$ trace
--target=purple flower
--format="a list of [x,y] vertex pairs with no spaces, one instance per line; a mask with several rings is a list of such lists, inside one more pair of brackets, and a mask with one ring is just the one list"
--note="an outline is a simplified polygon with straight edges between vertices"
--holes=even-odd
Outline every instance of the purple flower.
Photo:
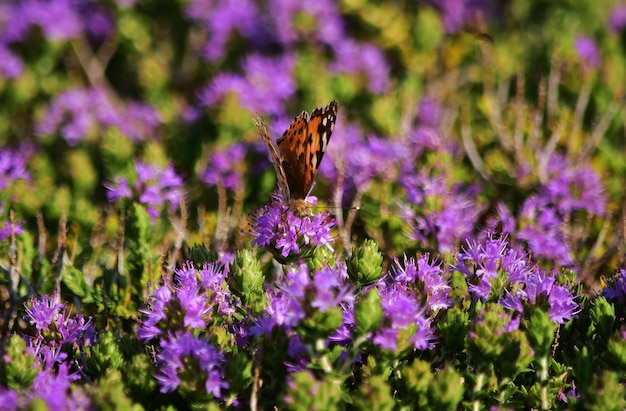
[[49,408],[58,410],[67,409],[69,405],[67,395],[70,389],[70,385],[73,378],[68,373],[68,368],[66,364],[61,364],[57,373],[50,369],[46,369],[36,375],[32,388],[32,393],[35,398],[41,398]]
[[6,149],[0,149],[0,190],[4,190],[15,180],[20,179],[30,181],[30,176],[26,169],[26,164],[27,160],[24,154],[23,154],[18,151],[4,148]]
[[[493,289],[493,285],[498,281],[506,283],[523,282],[534,268],[529,266],[526,259],[526,255],[520,255],[510,247],[506,237],[490,236],[482,242],[466,240],[466,246],[462,247],[462,251],[457,254],[457,262],[452,269],[464,274],[468,283],[468,289],[473,298],[487,301],[492,295],[499,298],[503,298],[513,304],[512,297],[503,289],[499,288]],[[507,294],[503,297],[500,295],[503,291]]]
[[449,297],[450,286],[444,276],[440,265],[429,261],[429,254],[424,254],[417,261],[412,257],[408,259],[404,256],[404,261],[402,264],[396,257],[392,270],[394,283],[400,283],[411,287],[415,287],[420,292],[420,301],[428,310],[435,311],[448,308],[452,306],[452,302]]
[[389,79],[389,66],[383,54],[378,47],[372,44],[363,44],[346,39],[337,43],[334,47],[336,57],[330,69],[335,73],[364,74],[367,79],[369,91],[375,94],[381,94],[387,90]]
[[441,104],[432,98],[425,97],[419,102],[417,117],[419,124],[425,126],[435,128],[439,127],[442,115],[442,109]]
[[397,347],[399,334],[402,330],[404,336],[408,335],[414,349],[424,350],[433,348],[435,336],[431,318],[427,317],[425,308],[418,302],[413,291],[407,286],[395,283],[390,286],[380,288],[381,304],[384,315],[383,325],[375,332],[372,342],[384,349],[395,351]]
[[564,214],[573,212],[577,210],[584,210],[596,215],[601,216],[605,215],[606,196],[597,173],[590,167],[583,165],[572,166],[568,164],[563,156],[553,156],[549,164],[548,170],[551,176],[544,189],[540,191],[540,195],[546,196],[548,202],[555,204],[559,212]]
[[0,74],[5,77],[11,79],[17,78],[23,73],[24,69],[24,64],[20,57],[13,53],[9,48],[4,45],[0,43]]
[[616,33],[622,31],[626,25],[626,6],[620,5],[616,5],[611,12],[609,19],[609,26],[612,32]]
[[6,42],[18,42],[24,40],[32,26],[40,26],[45,37],[51,40],[67,40],[75,37],[80,34],[83,29],[83,24],[74,4],[71,0],[56,0],[52,1],[42,0],[23,0],[25,1],[15,2],[12,8],[7,9],[8,16],[5,20],[6,24],[3,30],[2,40]]
[[211,84],[202,92],[201,101],[205,106],[214,106],[225,94],[234,93],[243,107],[252,112],[262,112],[271,115],[284,115],[285,111],[284,102],[290,99],[295,94],[296,85],[292,75],[295,65],[295,58],[291,55],[285,55],[275,58],[269,58],[258,55],[250,55],[243,61],[242,70],[246,75],[238,75],[231,73],[221,73],[215,76]]
[[[27,337],[27,345],[43,364],[44,368],[50,369],[57,364],[66,364],[72,367],[75,363],[75,359],[69,358],[65,351],[65,347],[86,346],[91,345],[97,337],[96,332],[91,323],[91,318],[87,322],[82,315],[72,316],[64,304],[58,304],[54,302],[57,297],[44,295],[40,298],[31,298],[29,306],[26,306],[26,314],[23,318],[36,327],[34,335]],[[78,372],[70,374],[70,379],[79,379]]]
[[220,316],[229,316],[235,313],[235,309],[231,304],[231,294],[228,290],[223,265],[218,262],[207,264],[201,269],[196,269],[192,262],[188,262],[179,269],[175,269],[173,281],[164,280],[165,284],[157,289],[149,298],[146,307],[140,310],[144,315],[138,333],[138,338],[147,341],[155,337],[165,335],[166,332],[172,333],[206,329],[208,325],[218,320]]
[[108,127],[116,127],[132,141],[140,141],[154,136],[159,120],[155,110],[151,107],[140,103],[130,102],[126,107],[118,108],[103,90],[93,89],[71,89],[59,94],[50,105],[42,120],[36,125],[36,134],[44,136],[52,135],[59,130],[59,134],[72,146],[85,139]]
[[491,0],[439,0],[430,2],[439,9],[443,15],[443,24],[447,33],[456,33],[466,28],[468,24],[478,14],[485,16],[490,19],[495,17],[498,3]]
[[158,216],[161,208],[167,203],[171,211],[177,210],[182,196],[184,195],[183,188],[183,179],[176,173],[171,165],[165,168],[161,168],[155,165],[140,162],[136,163],[137,178],[131,190],[127,179],[121,177],[115,179],[115,183],[103,183],[104,187],[108,190],[107,195],[108,202],[113,202],[123,198],[133,199],[133,195],[140,203],[147,206],[147,212],[153,220]]
[[561,265],[571,265],[573,262],[572,254],[567,240],[564,234],[560,229],[563,223],[563,219],[557,211],[550,204],[546,204],[546,199],[536,196],[532,196],[524,202],[520,215],[521,220],[527,224],[521,228],[518,233],[518,238],[526,241],[533,255],[550,259]]
[[[269,3],[268,18],[271,19],[272,28],[278,41],[288,48],[293,47],[295,42],[302,41],[313,45],[319,42],[332,46],[345,37],[343,26],[336,2],[329,0],[308,1],[274,0]],[[303,23],[303,15],[308,18]]]
[[578,55],[587,68],[595,68],[599,66],[600,62],[600,54],[596,42],[592,38],[584,36],[577,36],[575,40],[575,48]]
[[110,124],[118,127],[122,134],[129,138],[132,142],[147,140],[154,137],[155,130],[160,125],[161,121],[156,110],[153,107],[146,104],[135,102],[129,102],[123,111],[120,112],[117,118]]
[[258,17],[259,11],[253,1],[248,0],[193,0],[187,5],[186,12],[187,16],[201,25],[208,32],[208,37],[201,54],[207,61],[215,61],[224,57],[227,52],[226,46],[232,34],[237,33],[253,43],[257,40],[258,34],[261,26]]
[[252,330],[252,335],[269,334],[275,326],[281,327],[289,332],[301,322],[305,317],[313,312],[326,312],[332,309],[353,305],[354,299],[354,290],[348,281],[347,272],[345,266],[340,264],[337,268],[326,267],[315,271],[311,273],[305,265],[287,269],[284,280],[280,286],[279,292],[272,296],[262,318],[258,320]]
[[406,152],[402,147],[390,140],[373,136],[364,136],[358,127],[351,125],[344,125],[340,124],[333,133],[333,142],[329,145],[327,156],[331,161],[322,162],[320,168],[320,174],[330,181],[336,181],[341,173],[344,186],[341,188],[345,191],[355,191],[362,192],[367,190],[374,179],[391,180],[396,176],[399,162],[403,161]]
[[333,251],[331,244],[335,241],[330,233],[337,223],[328,213],[319,213],[312,216],[298,217],[285,205],[279,200],[277,196],[273,196],[273,202],[252,214],[253,219],[251,223],[252,231],[255,237],[252,242],[252,246],[268,247],[278,252],[284,257],[300,254],[318,245],[322,245]]
[[562,324],[571,319],[580,311],[579,305],[575,302],[573,293],[564,286],[556,284],[556,280],[553,273],[548,275],[544,270],[539,270],[527,276],[524,282],[519,284],[521,288],[514,298],[507,298],[503,306],[513,309],[521,313],[520,307],[523,307],[523,302],[527,302],[530,306],[534,307],[547,308],[550,319],[555,323]]
[[32,298],[30,303],[30,307],[26,307],[24,319],[30,322],[30,324],[35,326],[37,330],[44,330],[50,327],[51,324],[56,321],[59,316],[60,311],[64,308],[64,304],[55,303],[56,297],[44,295],[40,299]]
[[620,268],[618,273],[614,277],[611,286],[606,286],[602,291],[602,295],[608,299],[613,300],[618,300],[622,304],[626,303],[626,268]]
[[0,385],[0,404],[2,404],[3,410],[17,410],[18,406],[19,396],[17,392],[8,388],[6,388]]
[[210,154],[207,166],[201,174],[201,180],[209,186],[220,184],[225,188],[232,191],[237,191],[243,187],[243,181],[242,177],[243,169],[243,162],[247,151],[245,145],[239,143],[233,145],[226,149],[222,150],[215,150]]
[[224,379],[223,369],[224,357],[213,345],[201,338],[195,337],[188,331],[177,337],[170,335],[169,339],[161,341],[161,350],[157,355],[160,367],[156,378],[160,385],[162,393],[173,392],[181,383],[195,385],[197,380],[204,381],[205,392],[216,398],[222,398],[222,390],[228,388],[228,384]]
[[398,203],[401,210],[401,215],[411,228],[410,238],[426,243],[434,237],[437,242],[437,247],[442,251],[451,251],[455,249],[457,243],[470,235],[474,227],[476,220],[480,213],[480,209],[477,205],[477,199],[479,192],[479,187],[475,185],[466,186],[456,185],[451,189],[447,189],[443,177],[432,177],[428,171],[424,171],[417,174],[406,173],[401,176],[400,182],[406,191],[410,205]]

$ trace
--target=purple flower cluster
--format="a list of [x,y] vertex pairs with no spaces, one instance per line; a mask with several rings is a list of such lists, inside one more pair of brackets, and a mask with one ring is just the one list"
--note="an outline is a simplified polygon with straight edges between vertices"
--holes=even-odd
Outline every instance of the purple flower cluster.
[[0,386],[0,409],[7,410],[28,409],[34,400],[42,400],[46,405],[48,409],[74,409],[78,410],[91,409],[93,406],[91,401],[79,386],[70,384],[76,379],[68,372],[68,364],[59,364],[57,372],[50,369],[43,370],[37,374],[30,389],[25,392],[19,393],[13,390]]
[[469,186],[455,185],[451,188],[447,188],[443,176],[433,176],[427,171],[421,171],[414,174],[410,172],[401,175],[400,182],[406,192],[409,204],[398,203],[401,210],[401,215],[411,228],[410,237],[424,244],[428,244],[429,239],[435,238],[437,249],[443,252],[454,251],[458,243],[472,234],[475,222],[480,213],[480,208],[478,204],[478,195],[480,190],[478,184]]
[[[539,189],[537,194],[528,198],[522,205],[518,222],[519,226],[517,234],[518,238],[526,241],[529,249],[534,256],[546,258],[562,265],[570,265],[574,262],[570,246],[572,239],[565,234],[572,230],[567,229],[566,222],[571,220],[575,213],[585,213],[585,217],[589,215],[604,216],[607,199],[598,176],[591,168],[583,164],[573,166],[567,163],[564,157],[559,155],[553,155],[548,167],[549,179],[545,185]],[[505,214],[510,214],[507,210],[503,210]]]
[[596,43],[592,38],[584,36],[577,36],[575,40],[575,48],[578,55],[585,65],[588,68],[592,69],[598,67],[600,63],[600,53],[598,47]]
[[148,301],[147,308],[140,310],[145,315],[137,334],[141,340],[150,340],[156,337],[162,337],[169,333],[181,333],[189,331],[206,329],[218,316],[231,315],[235,312],[235,308],[231,304],[231,295],[226,284],[225,267],[220,263],[207,264],[201,269],[196,269],[192,263],[188,261],[182,268],[174,270],[174,281],[165,280],[163,285],[156,289]]
[[295,95],[296,85],[292,75],[296,62],[294,56],[288,55],[272,58],[254,54],[244,59],[242,66],[243,75],[225,72],[219,73],[214,77],[211,83],[201,94],[201,102],[207,106],[213,106],[224,96],[230,93],[236,95],[241,105],[252,112],[260,112],[278,116],[285,115],[285,102]]
[[450,288],[440,266],[434,262],[429,261],[429,255],[423,255],[417,261],[413,258],[404,258],[403,263],[395,258],[393,270],[376,285],[380,294],[384,318],[381,326],[374,334],[373,343],[384,349],[395,351],[400,343],[402,349],[407,348],[401,341],[405,340],[411,343],[410,349],[426,350],[434,348],[435,332],[433,322],[433,316],[437,311],[451,307],[452,303],[449,297]]
[[609,26],[612,32],[617,33],[623,30],[626,26],[626,6],[622,5],[616,5],[611,12],[609,19]]
[[0,190],[4,190],[13,182],[18,179],[29,181],[31,180],[30,175],[26,169],[27,157],[25,153],[15,150],[5,148],[0,150]]
[[602,291],[602,295],[608,299],[612,300],[616,300],[622,305],[626,304],[626,269],[622,267],[616,275],[612,279],[612,283],[610,286],[606,286]]
[[168,339],[161,340],[161,349],[157,356],[160,367],[156,378],[159,382],[163,393],[172,392],[185,382],[183,378],[187,377],[194,381],[200,378],[204,380],[204,387],[207,394],[211,394],[215,398],[222,398],[222,390],[227,389],[229,384],[223,379],[223,369],[224,357],[207,339],[193,336],[189,331],[177,336],[172,336]]
[[229,387],[224,380],[221,368],[224,361],[222,354],[209,342],[211,336],[206,332],[213,326],[223,327],[227,324],[219,319],[232,316],[235,312],[231,294],[228,289],[224,265],[219,262],[207,264],[201,269],[196,269],[192,263],[188,262],[180,269],[175,269],[173,280],[164,279],[164,284],[155,290],[148,300],[147,307],[141,310],[144,316],[137,334],[139,339],[146,341],[158,339],[161,349],[157,356],[160,366],[157,378],[161,385],[161,392],[171,392],[181,384],[187,384],[202,378],[207,392],[217,398],[221,398],[221,390]]
[[[333,252],[332,244],[334,240],[330,233],[336,225],[336,221],[327,213],[319,213],[312,216],[298,217],[285,205],[280,201],[278,196],[273,196],[273,202],[263,207],[252,214],[251,228],[255,238],[252,242],[252,246],[269,247],[277,251],[285,258],[291,255],[299,255],[319,245],[324,245]],[[315,200],[312,196],[307,200]]]
[[101,41],[111,35],[113,31],[113,20],[109,14],[93,0],[78,1],[66,0],[26,0],[17,2],[7,2],[0,5],[0,26],[2,30],[0,34],[0,73],[8,78],[15,78],[20,76],[24,69],[24,63],[20,57],[12,51],[11,46],[28,40],[35,27],[39,28],[45,38],[54,41],[63,41],[78,37],[86,30],[90,40]]
[[206,168],[201,173],[200,178],[207,186],[213,186],[220,184],[227,189],[235,192],[239,190],[243,187],[243,180],[242,176],[244,163],[243,163],[246,153],[247,148],[244,144],[239,143],[231,145],[229,148],[222,150],[215,150],[210,154]]
[[485,17],[493,17],[497,9],[497,2],[490,0],[473,0],[469,1],[463,0],[440,0],[438,1],[430,1],[442,14],[443,23],[445,30],[449,33],[455,33],[463,30],[467,28],[471,25],[478,15]]
[[227,93],[234,93],[242,106],[251,111],[259,111],[281,117],[286,115],[285,102],[295,95],[296,87],[293,72],[295,67],[297,44],[302,41],[313,47],[326,47],[332,51],[331,71],[335,73],[362,74],[366,77],[369,91],[373,93],[382,93],[388,88],[389,66],[381,50],[373,44],[357,42],[346,32],[336,3],[330,0],[300,2],[291,0],[271,0],[264,9],[249,1],[235,1],[193,0],[186,7],[187,16],[203,28],[207,35],[201,54],[209,61],[215,61],[226,57],[229,39],[236,34],[248,41],[257,50],[275,50],[277,46],[284,50],[282,55],[271,58],[258,54],[251,54],[242,60],[242,74],[222,72],[215,76],[202,94],[201,100],[204,105],[212,106]]
[[105,91],[97,89],[71,89],[59,94],[50,105],[42,120],[37,124],[36,133],[43,136],[53,135],[57,132],[72,146],[83,140],[94,137],[104,132],[107,127],[115,127],[125,136],[134,142],[153,138],[160,121],[156,111],[151,107],[141,103],[134,102],[128,103],[126,107],[121,108],[115,105]]
[[[26,307],[26,313],[24,317],[36,330],[35,334],[27,339],[27,343],[34,353],[42,362],[44,368],[51,369],[56,365],[64,363],[69,358],[66,349],[73,351],[81,346],[90,346],[96,338],[96,332],[91,323],[91,319],[87,320],[81,315],[71,316],[65,304],[55,303],[56,297],[43,295],[41,299],[31,298],[30,307]],[[74,379],[80,378],[76,372],[70,376]]]
[[522,315],[535,308],[546,309],[552,321],[561,324],[573,318],[580,308],[575,301],[574,293],[564,286],[557,283],[557,273],[553,271],[548,273],[535,265],[529,265],[526,255],[522,255],[510,248],[506,238],[489,236],[486,240],[480,242],[467,240],[467,245],[457,257],[457,263],[453,269],[464,274],[468,283],[468,290],[473,297],[484,301],[497,300],[501,305]]
[[376,178],[385,181],[391,180],[397,175],[398,163],[404,160],[406,152],[401,146],[392,140],[373,136],[364,136],[358,127],[349,124],[344,126],[341,122],[333,134],[333,140],[327,151],[327,157],[330,161],[321,162],[319,173],[329,181],[337,181],[341,172],[343,184],[342,190],[349,192],[365,192]]
[[349,283],[346,269],[343,264],[339,264],[337,268],[327,267],[310,272],[305,265],[287,269],[285,277],[276,293],[271,297],[265,310],[265,316],[258,320],[256,325],[250,329],[253,335],[270,334],[274,327],[281,327],[290,333],[306,316],[313,316],[312,312],[324,313],[332,309],[351,307],[355,297],[353,288]]
[[103,183],[104,187],[108,190],[106,194],[109,202],[114,202],[122,198],[129,199],[136,199],[142,204],[147,205],[147,212],[153,220],[159,215],[161,209],[165,203],[169,203],[169,209],[173,211],[178,209],[182,196],[184,195],[183,188],[184,183],[182,178],[176,173],[171,165],[165,168],[162,168],[152,164],[145,164],[139,161],[136,165],[137,178],[132,189],[127,178],[116,178],[114,183]]

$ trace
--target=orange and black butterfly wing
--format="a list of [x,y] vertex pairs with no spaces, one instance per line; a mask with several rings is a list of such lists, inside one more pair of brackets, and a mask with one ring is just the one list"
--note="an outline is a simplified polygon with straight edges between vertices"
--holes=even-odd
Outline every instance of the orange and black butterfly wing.
[[279,152],[283,160],[282,165],[286,175],[290,191],[293,199],[305,199],[312,189],[318,169],[331,136],[337,117],[338,103],[333,100],[328,106],[317,108],[310,114],[303,112],[292,122],[289,128],[277,142]]
[[282,159],[282,166],[284,170],[290,191],[293,199],[304,199],[305,191],[305,152],[306,136],[308,129],[309,113],[303,112],[295,118],[283,135],[277,141],[278,150]]

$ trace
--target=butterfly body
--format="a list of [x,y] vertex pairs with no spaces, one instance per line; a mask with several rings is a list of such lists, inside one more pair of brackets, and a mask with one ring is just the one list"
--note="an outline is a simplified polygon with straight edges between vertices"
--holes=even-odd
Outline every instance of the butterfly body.
[[324,107],[317,108],[310,113],[303,112],[294,119],[287,130],[274,144],[261,117],[257,116],[255,124],[269,151],[277,176],[279,189],[283,199],[287,203],[294,214],[300,217],[311,214],[310,205],[306,200],[314,185],[317,172],[331,136],[337,117],[338,103],[334,100]]

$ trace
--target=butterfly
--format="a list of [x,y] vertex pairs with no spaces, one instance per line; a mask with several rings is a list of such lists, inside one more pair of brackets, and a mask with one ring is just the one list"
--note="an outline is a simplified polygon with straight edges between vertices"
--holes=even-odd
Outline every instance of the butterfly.
[[311,215],[311,205],[306,200],[314,185],[319,165],[326,150],[337,119],[338,103],[334,100],[324,107],[318,107],[309,114],[305,111],[296,117],[281,137],[277,139],[276,144],[272,141],[267,128],[260,115],[255,118],[254,123],[270,154],[277,176],[279,191],[283,200],[294,214],[299,217]]

